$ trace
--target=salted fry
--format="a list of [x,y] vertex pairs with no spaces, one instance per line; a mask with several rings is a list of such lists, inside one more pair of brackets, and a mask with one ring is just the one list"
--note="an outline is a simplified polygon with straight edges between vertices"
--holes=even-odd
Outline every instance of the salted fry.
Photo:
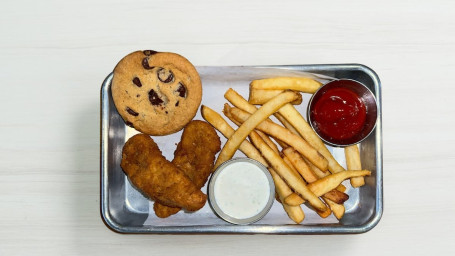
[[[275,96],[283,92],[283,90],[267,90],[255,89],[251,89],[249,93],[249,100],[248,98],[249,103],[257,105],[261,105],[265,103]],[[300,93],[299,94],[299,98],[292,102],[291,103],[291,104],[296,105],[298,105],[302,103],[302,97]]]
[[286,91],[276,96],[257,110],[251,117],[242,124],[227,141],[221,151],[215,164],[215,168],[219,166],[222,163],[232,158],[235,152],[251,131],[254,130],[257,125],[266,119],[272,114],[282,107],[283,105],[292,101],[296,99],[297,97],[295,93],[291,91]]
[[[320,178],[313,172],[305,161],[296,150],[290,147],[283,150],[283,153],[295,168],[302,176],[306,182],[310,183],[314,182]],[[335,189],[323,195],[324,197],[330,199],[335,202],[340,204],[344,202],[349,199],[348,195]],[[286,197],[285,201],[292,200],[291,202],[296,202],[295,198],[287,199]]]
[[[201,110],[203,118],[211,124],[218,130],[226,137],[229,138],[234,133],[234,129],[216,112],[206,106],[202,106]],[[282,203],[286,197],[293,193],[286,183],[274,172],[272,168],[268,168],[274,180],[276,192],[278,197]],[[239,149],[249,157],[258,161],[267,166],[269,165],[265,160],[260,153],[252,144],[245,140],[241,145]],[[303,211],[300,206],[290,206],[283,203],[283,207],[286,212],[291,219],[297,223],[301,223],[305,216]]]
[[[306,185],[306,183],[295,168],[294,167],[290,161],[286,156],[281,154],[281,156],[283,160],[296,176],[298,176],[302,181],[303,183],[304,181]],[[278,154],[279,154],[279,152],[275,152]]]
[[230,103],[239,108],[251,114],[255,112],[256,112],[257,108],[253,105],[251,104],[247,101],[240,95],[234,90],[231,88],[229,88],[224,95],[224,96]]
[[[331,215],[332,211],[331,211],[330,207],[326,207],[326,210],[324,211],[317,211],[316,209],[316,212],[320,217],[325,218],[326,218]],[[324,198],[323,201],[325,200]]]
[[290,147],[287,148],[283,150],[283,152],[287,157],[291,163],[300,174],[304,178],[306,182],[310,183],[316,181],[318,178],[316,174],[314,174],[310,168],[303,159],[300,155],[294,148]]
[[[226,91],[227,92],[223,95],[228,101],[236,107],[245,111],[251,114],[254,113],[257,109],[258,108],[247,101],[240,95],[234,90],[231,88]],[[284,126],[290,130],[295,134],[300,136],[296,129],[280,114],[275,112],[274,116],[283,123]]]
[[[301,196],[295,193],[292,193],[284,199],[284,203],[285,203],[289,205],[294,206],[300,205],[306,202]],[[281,154],[281,156],[284,161],[287,165],[294,173],[294,174],[300,178],[302,182],[306,183],[295,168],[290,161],[288,157],[287,157],[283,154]]]
[[[296,206],[296,205],[300,205],[306,202],[301,196],[295,193],[290,194],[288,197],[292,197],[289,200],[289,205]],[[289,168],[293,172],[295,176],[299,177],[299,180],[305,184],[306,186],[306,183],[294,167],[293,167],[291,163],[287,157],[283,155],[281,155],[282,158]],[[284,199],[284,203],[286,203],[287,197]]]
[[284,199],[284,203],[285,203],[291,206],[297,206],[302,204],[305,203],[305,200],[297,194],[296,193],[292,193]]
[[285,127],[291,131],[293,133],[299,136],[300,136],[300,135],[296,129],[279,113],[278,112],[273,115],[285,126],[283,127]]
[[[295,193],[294,193],[286,197],[284,201],[289,203],[289,204],[293,206],[300,205],[301,200],[303,200],[300,196]],[[324,211],[321,211],[315,210],[312,206],[307,203],[305,205],[314,211],[322,218],[327,218],[332,212],[329,206],[328,208]],[[325,200],[323,197],[323,202],[325,202]]]
[[256,89],[275,90],[286,90],[286,89],[299,91],[307,93],[314,93],[320,88],[322,84],[314,79],[302,77],[278,77],[274,78],[255,80],[250,83],[250,90]]
[[264,157],[270,164],[273,168],[286,182],[295,192],[299,194],[307,201],[316,209],[323,212],[327,210],[327,206],[316,196],[311,191],[305,184],[287,165],[282,158],[269,147],[253,130],[249,136],[256,147],[261,152]]
[[[226,91],[227,92],[223,95],[228,101],[236,107],[249,113],[252,114],[257,110],[257,107],[251,104],[247,101],[240,95],[234,90],[231,88]],[[293,128],[287,120],[278,113],[274,113],[274,116],[283,123],[283,125],[289,129],[295,134],[300,136],[298,132]],[[282,141],[277,140],[277,141],[283,148],[287,147],[287,145],[283,145]]]
[[[216,112],[206,106],[202,106],[201,110],[203,118],[211,124],[218,130],[228,139],[234,133],[234,129]],[[268,168],[273,177],[278,198],[282,203],[288,195],[293,194],[292,190],[288,187],[286,183],[274,172],[272,168]],[[258,161],[267,166],[269,165],[265,160],[260,153],[252,144],[245,140],[241,145],[239,149],[249,157]],[[283,207],[287,214],[293,221],[297,223],[301,223],[305,216],[303,211],[300,206],[290,206],[283,203]]]
[[334,215],[338,220],[342,218],[343,217],[345,212],[345,208],[344,205],[340,204],[338,204],[334,202],[329,199],[325,198],[325,201],[329,206],[334,214]]
[[[302,198],[302,197],[295,193],[292,193],[284,199],[284,202],[289,205],[293,206],[297,206],[307,202]],[[306,204],[309,208],[314,210],[319,216],[323,218],[327,218],[331,213],[332,212],[329,206],[326,210],[321,212],[321,211],[316,210],[310,205]],[[325,202],[326,199],[323,196],[322,200]]]
[[342,184],[340,184],[336,189],[339,191],[344,193],[345,191],[346,193],[346,187]]
[[[257,129],[262,131],[282,141],[290,146],[294,147],[297,151],[303,155],[310,161],[321,169],[327,169],[327,160],[314,148],[310,145],[303,139],[301,137],[294,134],[285,128],[272,122],[273,121],[265,120],[257,125]],[[230,111],[233,118],[241,122],[243,122],[249,119],[251,115],[245,111],[238,108],[231,108]]]
[[281,202],[284,209],[288,215],[293,221],[297,223],[301,223],[305,217],[304,213],[300,206],[291,206],[284,203],[284,199],[293,193],[291,189],[288,186],[281,178],[272,168],[268,168],[271,174],[275,184],[275,189],[277,193],[278,197]]
[[349,199],[349,196],[346,194],[337,190],[338,189],[334,189],[328,192],[323,195],[324,198],[329,199],[334,202],[338,204],[342,204]]
[[[203,118],[212,125],[216,129],[222,133],[226,138],[230,138],[234,133],[234,129],[215,111],[204,105],[201,108],[201,113]],[[267,162],[260,153],[251,143],[246,140],[244,140],[241,144],[239,148],[247,157],[254,159],[266,166],[268,166]]]
[[[318,176],[319,179],[329,175],[329,173],[328,172],[324,172],[322,171],[311,163],[311,162],[304,158],[303,159],[307,164],[313,172],[314,173]],[[346,191],[346,187],[342,184],[340,184],[337,188],[337,190],[344,193]]]
[[[347,167],[348,170],[360,170],[362,169],[359,149],[357,145],[352,145],[344,148]],[[350,179],[351,186],[355,188],[362,186],[366,183],[363,177],[355,177]]]
[[[327,203],[329,206],[327,210],[323,212],[318,211],[314,211],[321,217],[324,218],[328,217],[331,213],[332,211],[339,216],[341,216],[340,219],[344,213],[343,209],[343,214],[339,215],[341,207],[335,203],[331,201],[332,204],[335,208],[335,210],[330,208],[332,208],[331,204],[328,203],[328,199],[324,195],[323,197],[323,201]],[[302,204],[306,202],[298,195],[294,193],[292,193],[284,199],[284,203],[291,206],[297,206]]]
[[[285,104],[278,112],[283,115],[298,131],[302,137],[320,153],[327,159],[328,163],[328,168],[331,173],[335,173],[340,172],[345,170],[335,159],[322,141],[306,121],[296,109],[290,104]],[[326,171],[322,168],[319,168],[323,171]]]
[[268,146],[272,148],[272,150],[273,150],[277,153],[279,153],[279,150],[275,143],[265,134],[262,132],[258,130],[255,130],[258,135],[265,141]]
[[228,105],[230,104],[225,103],[224,106],[223,111],[222,111],[225,116],[229,119],[235,124],[238,126],[242,125],[240,124],[242,123],[233,118],[230,112],[230,108],[232,108]]
[[312,183],[308,184],[308,188],[317,196],[321,196],[330,191],[336,188],[339,184],[346,179],[353,177],[364,176],[371,175],[371,172],[367,170],[360,170],[354,171],[348,170],[350,171],[346,171],[333,174],[327,176]]
[[322,171],[308,160],[304,157],[302,157],[303,159],[307,164],[315,175],[319,178],[325,177],[326,176],[330,174],[330,172],[324,172]]
[[[302,137],[320,153],[325,157],[328,162],[328,168],[331,173],[336,173],[345,170],[334,158],[330,152],[322,141],[318,136],[312,129],[306,121],[296,109],[290,104],[286,104],[278,111],[298,132]],[[235,106],[251,114],[256,111],[256,107],[247,101],[235,91],[230,89],[224,94],[225,98]],[[323,167],[322,171],[326,171]]]

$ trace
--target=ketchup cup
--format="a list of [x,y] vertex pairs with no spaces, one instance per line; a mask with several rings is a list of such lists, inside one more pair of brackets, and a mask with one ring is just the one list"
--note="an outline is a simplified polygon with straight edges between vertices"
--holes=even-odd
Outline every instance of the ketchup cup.
[[318,89],[311,98],[307,110],[307,119],[311,127],[326,144],[337,147],[344,147],[359,143],[369,136],[375,128],[377,117],[377,105],[375,97],[369,88],[357,81],[346,79],[340,79],[329,82]]

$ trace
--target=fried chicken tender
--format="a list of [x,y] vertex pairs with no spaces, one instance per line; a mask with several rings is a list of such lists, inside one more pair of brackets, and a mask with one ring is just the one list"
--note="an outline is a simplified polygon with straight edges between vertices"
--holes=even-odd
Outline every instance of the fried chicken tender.
[[124,146],[123,150],[121,166],[133,185],[146,196],[155,201],[173,207],[178,207],[190,211],[196,211],[203,207],[206,203],[207,197],[178,167],[165,159],[155,142],[148,135],[142,134],[138,134],[129,139]]
[[[174,164],[187,175],[190,180],[200,189],[204,186],[213,170],[215,157],[216,153],[220,151],[221,144],[220,139],[215,130],[211,125],[204,121],[194,120],[189,123],[184,129],[180,143],[177,146],[172,163]],[[181,209],[177,207],[170,207],[166,204],[162,204],[155,202],[154,207],[155,214],[159,217],[165,218],[177,213]]]

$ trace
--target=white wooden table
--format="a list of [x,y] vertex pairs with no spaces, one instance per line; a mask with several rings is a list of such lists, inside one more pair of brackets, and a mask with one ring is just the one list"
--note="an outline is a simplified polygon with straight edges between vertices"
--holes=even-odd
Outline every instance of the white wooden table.
[[[455,156],[454,149],[455,105],[454,101],[455,39],[455,5],[453,1],[316,1],[310,4],[299,1],[200,1],[49,1],[18,1],[6,0],[0,6],[0,242],[0,255],[199,255],[210,254],[281,255],[285,252],[290,255],[382,255],[386,254],[447,255],[455,252]],[[370,232],[360,235],[303,236],[248,235],[121,235],[108,230],[101,220],[99,206],[99,95],[101,82],[121,57],[135,49],[150,49],[179,52],[197,65],[218,65],[360,63],[365,64],[376,70],[382,81],[383,93],[384,183],[385,211],[381,222]]]

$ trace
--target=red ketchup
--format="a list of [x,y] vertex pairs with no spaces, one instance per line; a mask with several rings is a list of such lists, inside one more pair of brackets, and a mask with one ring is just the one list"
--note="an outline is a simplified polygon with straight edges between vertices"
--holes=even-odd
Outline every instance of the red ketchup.
[[358,95],[349,89],[341,87],[337,87],[328,90],[314,103],[314,107],[310,113],[313,127],[315,127],[322,136],[331,140],[345,140],[351,138],[363,130],[366,118],[366,108],[364,103]]

